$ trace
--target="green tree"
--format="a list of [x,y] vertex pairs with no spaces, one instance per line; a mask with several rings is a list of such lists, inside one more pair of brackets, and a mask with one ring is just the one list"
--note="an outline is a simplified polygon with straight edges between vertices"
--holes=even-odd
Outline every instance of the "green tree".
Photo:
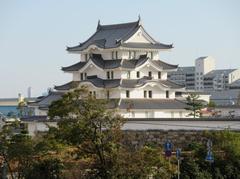
[[120,147],[121,131],[121,127],[123,124],[123,118],[112,111],[106,110],[106,101],[101,100],[97,100],[89,95],[86,88],[81,88],[71,92],[63,95],[62,99],[58,101],[53,102],[49,110],[49,115],[51,119],[56,118],[54,119],[60,118],[61,120],[58,124],[58,130],[55,131],[57,139],[72,146],[77,147],[77,157],[87,159],[85,158],[90,158],[89,166],[90,170],[86,170],[86,172],[82,175],[88,175],[94,178],[110,178],[111,174],[111,170],[113,166],[115,160],[115,156]]
[[187,100],[186,104],[189,105],[184,109],[191,111],[189,114],[189,116],[193,116],[194,118],[202,116],[201,115],[201,109],[204,107],[202,103],[199,99],[199,95],[194,93],[190,93],[187,97],[186,100]]
[[62,171],[64,168],[63,164],[62,163],[59,159],[54,158],[50,158],[48,159],[39,160],[36,162],[35,160],[31,166],[25,173],[25,179],[60,179],[62,175]]
[[215,108],[216,107],[216,103],[213,101],[209,101],[209,102],[207,106],[211,108]]

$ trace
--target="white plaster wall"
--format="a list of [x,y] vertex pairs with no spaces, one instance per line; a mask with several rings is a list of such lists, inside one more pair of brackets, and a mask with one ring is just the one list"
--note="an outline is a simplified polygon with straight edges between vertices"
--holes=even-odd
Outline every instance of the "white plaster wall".
[[33,121],[35,122],[24,122],[27,124],[27,128],[30,136],[35,136],[36,133],[41,132],[45,132],[49,130],[49,127],[47,126],[56,127],[57,127],[57,122],[37,122]]
[[157,52],[153,52],[153,60],[159,60],[160,58],[158,50]]
[[[167,80],[167,72],[163,71],[161,71],[161,79],[163,80]],[[157,77],[158,77],[158,76],[157,75]]]
[[234,70],[234,71],[230,73],[228,78],[229,84],[230,84],[239,79],[240,79],[240,69],[236,69],[238,70]]
[[[146,118],[147,116],[148,115],[153,117],[154,118],[189,118],[188,114],[190,113],[185,110],[180,109],[178,110],[129,110],[131,111],[124,110],[120,110],[119,113],[125,118]],[[146,114],[147,113],[149,114]]]
[[[152,99],[166,99],[166,91],[162,89],[157,86],[151,86],[149,85],[139,89],[138,88],[130,89],[121,89],[120,96],[122,98],[126,98],[126,90],[129,90],[130,96],[130,98],[143,99],[144,97],[144,91],[147,91],[147,99],[148,97],[148,91],[152,91]],[[170,89],[169,94],[169,99],[174,99],[175,97],[175,91],[171,91]]]
[[[90,76],[97,75],[99,78],[106,79],[106,72],[105,71],[98,68],[93,65],[91,65],[85,69],[82,73],[87,73],[87,76]],[[79,75],[80,77],[80,72]]]
[[133,35],[131,35],[133,36],[129,38],[126,42],[127,43],[150,43],[150,42],[143,34],[143,32],[141,28]]
[[46,116],[48,111],[39,109],[40,108],[35,108],[34,112],[36,116]]
[[80,81],[80,73],[78,72],[74,72],[72,73],[73,77],[73,81]]

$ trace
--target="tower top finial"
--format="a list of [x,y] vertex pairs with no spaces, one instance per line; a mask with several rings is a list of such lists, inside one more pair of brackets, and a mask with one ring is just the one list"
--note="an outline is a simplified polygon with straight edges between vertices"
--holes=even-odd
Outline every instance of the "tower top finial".
[[141,25],[142,24],[141,19],[140,13],[138,16],[138,24]]
[[100,18],[98,21],[97,30],[99,30],[101,25],[100,22]]

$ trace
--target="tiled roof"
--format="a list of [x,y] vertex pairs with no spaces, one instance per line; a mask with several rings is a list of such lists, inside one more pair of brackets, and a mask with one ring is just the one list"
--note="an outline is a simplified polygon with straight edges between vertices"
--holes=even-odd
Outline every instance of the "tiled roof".
[[[177,65],[175,65],[169,64],[160,60],[151,60],[146,56],[148,55],[139,55],[141,56],[137,59],[124,60],[120,59],[110,60],[104,60],[101,55],[102,54],[92,54],[91,57],[90,57],[94,64],[103,69],[114,69],[120,67],[128,69],[133,69],[139,66],[140,66],[149,60],[150,61],[157,66],[165,70],[170,70],[175,69],[179,66]],[[79,62],[75,64],[67,67],[63,67],[62,70],[67,72],[76,71],[80,70],[87,62]]]
[[41,99],[36,101],[36,104],[33,104],[39,106],[40,110],[41,109],[49,108],[47,107],[54,101],[61,99],[61,98],[64,93],[62,92],[51,92],[46,96],[41,98]]
[[80,43],[80,45],[72,47],[68,47],[67,49],[69,52],[80,51],[81,51],[87,48],[91,45],[95,45],[101,48],[107,49],[110,48],[115,48],[121,46],[125,47],[134,48],[163,49],[168,49],[172,48],[172,45],[167,45],[159,43],[152,39],[155,43],[141,43],[137,44],[127,43],[122,43],[134,34],[141,28],[143,28],[139,20],[135,22],[133,22],[120,24],[106,25],[100,25],[100,22],[97,27],[97,31],[87,40],[83,43]]
[[55,86],[55,89],[58,90],[67,90],[75,88],[80,84],[85,82],[89,82],[93,84],[95,86],[101,88],[114,88],[118,87],[129,88],[134,88],[142,86],[150,82],[153,82],[161,84],[167,87],[168,88],[175,89],[179,89],[185,87],[168,80],[155,80],[150,77],[147,77],[145,76],[139,79],[124,79],[123,78],[122,83],[120,79],[103,79],[99,78],[95,75],[93,76],[88,76],[86,80],[80,81],[73,81],[60,86]]
[[119,106],[120,109],[156,109],[184,109],[187,107],[186,103],[183,102],[178,100],[172,99],[122,99]]

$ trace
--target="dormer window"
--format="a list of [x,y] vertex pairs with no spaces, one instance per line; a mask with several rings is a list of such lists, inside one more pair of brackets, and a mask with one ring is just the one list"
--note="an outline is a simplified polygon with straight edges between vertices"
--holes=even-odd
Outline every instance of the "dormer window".
[[148,73],[149,78],[150,77],[152,77],[152,72],[150,70]]
[[129,90],[126,90],[126,98],[130,98],[130,94]]
[[161,79],[161,72],[159,70],[158,75],[158,79]]
[[88,54],[86,52],[85,57],[85,61],[89,60],[88,59]]
[[107,71],[107,76],[106,74],[108,80],[109,78],[110,80],[110,71]]
[[80,80],[84,80],[84,74],[82,73],[80,73]]
[[112,59],[118,59],[118,51],[112,51]]
[[127,79],[130,79],[131,75],[130,77],[131,72],[129,70],[127,73]]
[[136,58],[136,52],[134,51],[129,51],[129,59],[133,59]]
[[153,59],[153,52],[147,52],[147,57],[151,59]]
[[111,79],[114,79],[114,73],[115,72],[111,71]]
[[147,91],[144,91],[144,98],[147,98]]
[[114,59],[114,51],[112,51],[112,59]]
[[152,98],[152,91],[148,91],[148,97],[151,98]]
[[107,79],[114,79],[114,71],[107,71],[106,73]]
[[166,91],[166,98],[169,98],[169,91]]
[[138,70],[136,73],[137,78],[140,78],[140,72]]

